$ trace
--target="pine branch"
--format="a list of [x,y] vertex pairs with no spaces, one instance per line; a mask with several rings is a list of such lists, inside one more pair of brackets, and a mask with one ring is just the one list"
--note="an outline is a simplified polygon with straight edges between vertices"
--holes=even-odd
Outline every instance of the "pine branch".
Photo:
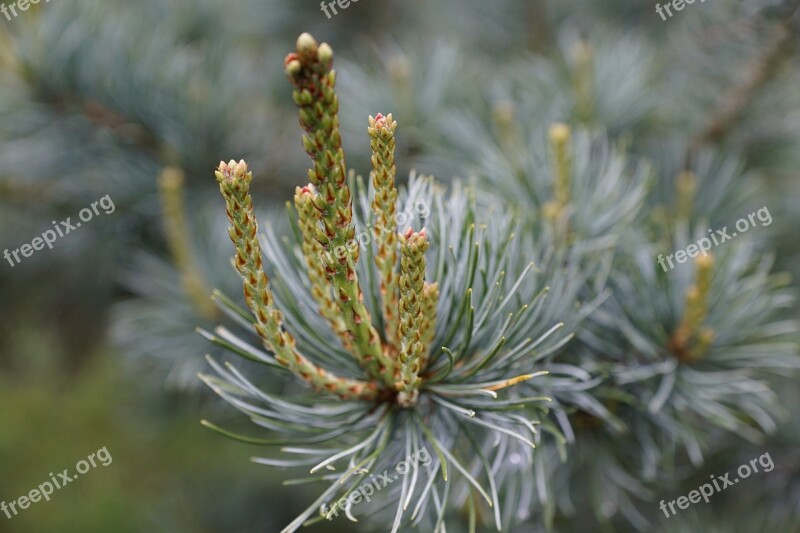
[[335,93],[335,73],[331,68],[334,53],[326,43],[320,45],[307,33],[298,38],[296,52],[288,55],[284,62],[286,72],[295,89],[294,100],[299,109],[300,123],[306,133],[302,140],[306,151],[312,159],[313,166],[308,175],[315,192],[312,202],[317,210],[322,229],[317,228],[315,236],[328,254],[335,254],[335,260],[326,264],[326,276],[333,286],[335,297],[352,338],[357,357],[373,376],[380,376],[387,385],[393,382],[394,364],[382,349],[379,335],[363,302],[363,295],[356,271],[359,254],[352,217],[352,201],[346,181],[346,168],[338,122],[338,98]]
[[199,269],[190,243],[191,241],[185,214],[185,208],[182,195],[183,191],[184,175],[180,169],[173,167],[166,167],[158,177],[158,183],[164,221],[167,244],[175,264],[181,275],[182,284],[186,295],[194,307],[201,316],[209,320],[218,319],[218,313],[210,298],[209,286]]
[[376,245],[375,262],[381,277],[380,289],[385,328],[385,335],[390,347],[398,348],[401,340],[397,337],[398,329],[398,281],[397,277],[398,247],[398,240],[395,217],[397,200],[397,190],[395,184],[396,169],[394,160],[395,148],[395,132],[397,124],[390,113],[387,117],[379,114],[374,118],[370,115],[368,132],[371,138],[372,162],[373,175],[372,180],[374,192],[372,211],[375,222],[373,232]]
[[708,312],[708,307],[713,271],[713,255],[701,255],[695,260],[696,270],[696,282],[686,291],[686,301],[683,318],[669,342],[669,347],[679,360],[686,362],[695,361],[704,355],[713,341],[715,335],[714,330],[704,325]]
[[294,337],[282,328],[283,318],[281,313],[275,306],[268,279],[263,269],[261,251],[258,239],[258,227],[252,208],[252,202],[249,192],[252,175],[244,161],[227,163],[221,162],[215,174],[226,202],[226,210],[231,224],[229,233],[236,250],[234,264],[242,277],[245,299],[256,320],[255,327],[266,348],[273,352],[277,361],[316,389],[332,393],[344,399],[358,398],[364,400],[374,400],[377,394],[377,387],[371,383],[339,377],[317,366],[296,350]]
[[693,138],[691,142],[692,150],[688,157],[690,162],[694,152],[701,146],[720,141],[735,125],[759,91],[777,72],[793,43],[792,39],[795,35],[788,20],[784,20],[776,26],[774,37],[765,50],[747,68],[742,80],[732,88],[728,94],[724,96],[719,106],[714,110],[704,126]]
[[302,237],[302,249],[308,276],[311,286],[311,293],[318,306],[319,312],[328,322],[332,329],[340,339],[347,350],[351,349],[351,339],[346,325],[340,314],[339,307],[333,297],[332,288],[325,274],[324,261],[325,250],[316,237],[316,230],[318,223],[317,213],[313,203],[314,192],[312,186],[297,187],[294,200],[298,215],[298,222]]
[[437,319],[437,307],[439,299],[439,290],[438,283],[431,283],[425,282],[422,294],[422,305],[421,309],[422,315],[422,321],[420,333],[420,341],[424,348],[422,353],[420,366],[423,370],[428,367],[430,352],[436,331]]
[[400,290],[399,311],[400,319],[397,336],[402,341],[398,358],[400,365],[400,383],[397,387],[403,394],[397,399],[401,405],[410,406],[415,404],[418,396],[418,390],[422,381],[420,376],[423,354],[429,348],[422,343],[423,323],[424,318],[422,298],[427,264],[425,254],[430,246],[424,229],[415,233],[410,227],[400,238],[400,247],[402,252],[399,285]]

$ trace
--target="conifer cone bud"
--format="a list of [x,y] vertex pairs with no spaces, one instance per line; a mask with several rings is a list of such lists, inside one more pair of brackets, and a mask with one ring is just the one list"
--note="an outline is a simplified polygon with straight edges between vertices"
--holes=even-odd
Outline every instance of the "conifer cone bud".
[[330,67],[333,60],[333,51],[331,47],[326,43],[322,43],[318,49],[318,57],[319,61],[325,65],[326,67]]
[[416,233],[410,228],[400,236],[401,251],[400,300],[399,308],[400,320],[398,336],[402,341],[399,355],[400,369],[400,380],[396,385],[400,391],[410,394],[420,386],[421,382],[419,375],[422,369],[423,353],[425,347],[422,343],[424,314],[422,309],[426,267],[425,253],[428,249],[430,244],[424,229]]
[[571,139],[571,133],[570,129],[567,125],[560,123],[556,123],[551,126],[549,135],[554,164],[555,175],[554,180],[554,193],[555,201],[562,207],[570,202],[571,176],[569,146]]
[[253,210],[249,189],[253,177],[244,161],[228,163],[221,162],[215,173],[222,195],[226,202],[226,210],[230,222],[229,233],[235,249],[234,263],[242,278],[245,300],[255,320],[254,326],[265,347],[275,355],[275,360],[317,390],[326,391],[345,399],[358,399],[371,400],[377,397],[377,387],[374,383],[339,377],[318,366],[295,350],[295,338],[283,328],[283,314],[275,305],[268,278],[263,268],[261,250],[258,238],[258,225]]
[[690,216],[693,210],[693,206],[697,189],[697,177],[692,171],[684,171],[679,174],[676,181],[677,201],[676,211],[679,218],[686,218]]
[[311,199],[319,224],[314,224],[311,230],[323,248],[326,258],[333,257],[333,262],[325,261],[325,275],[332,288],[334,300],[346,325],[356,357],[372,377],[381,379],[390,386],[394,371],[393,361],[384,354],[377,331],[372,324],[371,317],[363,301],[363,296],[356,272],[359,250],[358,244],[354,242],[355,233],[352,210],[352,200],[347,181],[346,163],[339,130],[338,113],[338,100],[335,90],[335,74],[331,67],[333,52],[327,44],[320,45],[307,33],[298,38],[296,51],[287,56],[285,62],[287,75],[294,88],[293,97],[299,111],[300,124],[305,131],[303,147],[313,161],[307,175],[316,192]]
[[695,261],[696,272],[694,284],[687,289],[683,319],[673,335],[670,342],[671,349],[682,360],[690,361],[698,359],[704,355],[714,340],[715,334],[713,329],[705,325],[708,312],[708,301],[712,282],[714,258],[711,254],[698,256]]
[[316,59],[318,47],[317,41],[308,33],[303,32],[298,38],[296,42],[296,47],[298,55],[306,61],[310,61]]
[[302,238],[302,247],[307,273],[311,286],[311,294],[317,304],[319,312],[327,321],[331,328],[338,336],[347,350],[351,349],[350,337],[338,307],[333,297],[331,288],[326,275],[325,264],[335,261],[320,243],[317,237],[318,225],[318,217],[313,201],[315,192],[312,184],[302,187],[297,187],[294,199],[295,207],[298,213],[298,224]]
[[397,124],[390,113],[386,117],[379,113],[374,118],[370,115],[368,131],[372,153],[371,161],[373,170],[372,179],[374,194],[371,206],[375,222],[373,230],[376,246],[375,263],[380,273],[380,287],[386,339],[395,348],[399,347],[397,306],[398,302],[398,280],[396,271],[398,258],[398,238],[396,232],[396,218],[397,190],[395,184],[396,169],[395,162],[395,132]]
[[209,297],[210,291],[206,281],[198,268],[188,224],[186,218],[186,209],[183,201],[184,175],[180,169],[175,167],[167,167],[158,175],[158,188],[161,202],[167,245],[174,263],[180,274],[184,292],[199,315],[209,320],[217,318],[217,310]]

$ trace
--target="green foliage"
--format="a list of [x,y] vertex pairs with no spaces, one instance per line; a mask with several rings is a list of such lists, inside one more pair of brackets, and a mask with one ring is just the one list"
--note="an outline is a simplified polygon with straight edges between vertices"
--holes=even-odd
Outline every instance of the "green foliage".
[[[3,405],[0,465],[10,498],[29,489],[52,459],[68,464],[107,441],[116,462],[44,512],[5,524],[20,530],[56,530],[71,522],[83,530],[278,530],[362,459],[375,474],[425,445],[434,462],[352,510],[363,523],[314,519],[316,530],[418,523],[420,530],[493,528],[496,521],[523,530],[789,531],[796,529],[798,419],[785,412],[797,404],[796,283],[779,272],[797,274],[798,62],[796,0],[695,2],[663,22],[651,4],[633,1],[457,0],[403,3],[359,2],[328,20],[315,3],[193,0],[77,1],[41,3],[10,22],[0,18],[0,238],[11,250],[108,193],[119,209],[0,275],[0,394]],[[373,237],[353,265],[372,330],[362,327],[361,347],[391,345],[400,304],[387,277],[396,261],[373,240],[376,222],[385,223],[395,180],[400,183],[397,213],[428,203],[431,211],[400,226],[426,230],[427,254],[409,249],[403,361],[422,363],[419,387],[398,404],[388,374],[378,379],[353,356],[340,307],[320,289],[330,289],[324,268],[311,280],[308,258],[331,251],[307,230],[317,223],[307,190],[287,216],[276,203],[291,199],[292,186],[304,184],[295,115],[280,61],[287,42],[309,29],[336,46],[342,136],[349,154],[333,193],[351,192],[354,212],[336,242],[352,234]],[[276,305],[301,354],[338,378],[363,380],[391,393],[372,404],[320,395],[293,377],[258,338],[227,257],[231,246],[209,174],[219,156],[246,157],[255,176],[252,193],[265,234],[259,240]],[[375,437],[348,458],[282,489],[242,463],[246,449],[208,438],[194,422],[201,412],[228,432],[260,441],[290,441],[300,446],[270,454],[250,443],[264,463],[301,469]],[[769,449],[777,469],[666,520],[656,501],[686,492]],[[774,220],[714,249],[710,271],[692,260],[664,273],[657,260],[767,205]],[[196,376],[207,352],[243,355],[204,379],[264,430],[262,435],[206,400]],[[365,132],[368,114],[392,112],[400,127],[373,169],[379,180],[345,177],[351,168],[367,173],[374,148]],[[167,169],[184,174],[183,207],[167,209],[156,178]],[[550,372],[489,395],[463,396],[464,389],[541,371]],[[110,336],[126,359],[123,371],[89,362]],[[316,162],[325,164],[332,129],[309,139],[326,143]],[[345,493],[358,485],[359,471],[338,487]],[[437,184],[413,170],[450,181]]]

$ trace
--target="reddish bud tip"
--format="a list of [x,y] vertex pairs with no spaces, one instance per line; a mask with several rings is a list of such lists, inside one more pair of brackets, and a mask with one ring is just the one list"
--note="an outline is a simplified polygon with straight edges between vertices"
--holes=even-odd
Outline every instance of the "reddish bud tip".
[[293,61],[297,61],[299,59],[297,53],[292,52],[292,53],[287,54],[287,55],[284,60],[284,66],[287,67],[289,63]]
[[219,181],[229,181],[229,182],[242,179],[249,173],[247,165],[243,159],[238,162],[232,160],[227,163],[221,161],[218,168],[215,173]]

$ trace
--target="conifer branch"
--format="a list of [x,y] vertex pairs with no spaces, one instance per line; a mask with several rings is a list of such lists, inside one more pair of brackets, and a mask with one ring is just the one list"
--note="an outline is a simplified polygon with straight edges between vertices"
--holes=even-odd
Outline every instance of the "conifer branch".
[[571,53],[574,64],[573,81],[575,97],[575,113],[578,120],[583,123],[589,122],[594,111],[594,99],[593,94],[595,81],[594,78],[594,51],[591,45],[585,40],[578,40],[571,51]]
[[359,249],[354,240],[355,233],[352,215],[352,197],[346,182],[346,167],[338,120],[338,99],[335,92],[335,73],[332,69],[333,51],[325,42],[319,46],[312,36],[306,33],[298,37],[296,51],[288,55],[284,62],[286,73],[295,89],[294,100],[299,109],[300,124],[306,132],[302,142],[313,163],[308,175],[316,192],[312,201],[317,211],[321,227],[317,227],[315,236],[327,253],[335,253],[336,260],[326,264],[326,276],[333,286],[335,298],[351,336],[357,358],[373,377],[380,378],[389,386],[393,383],[394,363],[383,351],[379,335],[364,304],[362,290],[359,284],[355,266],[359,256]]
[[372,180],[374,195],[371,206],[374,219],[373,231],[376,245],[375,263],[380,273],[380,286],[386,341],[397,349],[400,339],[397,338],[398,326],[398,281],[396,272],[398,257],[398,241],[395,218],[397,198],[397,190],[395,184],[396,167],[395,162],[395,132],[397,124],[391,113],[385,117],[379,113],[375,118],[370,116],[368,132],[371,138],[371,160],[373,172]]
[[572,134],[570,129],[566,124],[556,123],[550,126],[549,134],[550,150],[552,161],[553,175],[553,199],[543,206],[545,217],[553,221],[556,233],[566,238],[569,230],[568,225],[569,206],[571,199],[572,176],[571,163],[571,140]]
[[215,174],[220,186],[221,193],[226,202],[226,210],[230,223],[229,234],[236,250],[233,263],[243,279],[243,287],[246,303],[256,319],[255,328],[266,348],[274,353],[277,361],[316,389],[332,393],[344,399],[374,400],[377,395],[377,387],[372,383],[339,377],[314,364],[296,350],[294,337],[282,328],[283,319],[282,314],[274,305],[274,298],[268,284],[268,278],[263,269],[257,222],[252,210],[252,201],[249,191],[252,175],[244,161],[227,163],[221,162]]
[[312,199],[314,194],[313,186],[309,185],[304,187],[297,187],[294,200],[298,215],[298,223],[302,237],[302,249],[308,276],[311,286],[311,294],[318,306],[319,311],[329,324],[332,330],[341,340],[345,349],[349,350],[351,346],[351,339],[337,304],[332,295],[332,288],[328,282],[323,264],[325,251],[323,247],[315,237],[318,220]]
[[401,265],[399,285],[400,289],[400,299],[399,304],[400,320],[398,336],[401,340],[401,347],[399,355],[400,371],[400,381],[397,387],[403,396],[398,398],[398,402],[407,406],[415,404],[421,382],[420,375],[424,347],[422,339],[424,317],[423,310],[423,294],[426,269],[425,253],[430,246],[424,229],[416,233],[410,228],[400,236],[401,258]]
[[713,329],[704,325],[708,312],[708,301],[713,273],[713,255],[701,255],[695,260],[696,270],[695,283],[687,289],[685,306],[683,319],[670,340],[671,349],[681,361],[690,362],[698,359],[704,355],[713,341],[715,334]]
[[423,347],[420,366],[423,370],[427,367],[429,360],[431,346],[436,332],[437,308],[439,297],[439,290],[438,283],[431,283],[425,282],[422,294],[422,324],[420,334],[420,341]]
[[215,319],[218,315],[217,310],[211,300],[209,287],[198,268],[196,259],[190,243],[190,238],[183,199],[184,175],[180,169],[173,167],[167,167],[158,175],[158,187],[164,221],[165,237],[171,255],[180,275],[184,292],[199,315],[209,320]]
[[684,220],[688,220],[694,212],[694,205],[697,188],[697,177],[695,173],[691,171],[684,171],[678,174],[676,182],[676,199],[675,214],[678,219]]
[[569,145],[571,137],[571,132],[568,126],[560,123],[556,123],[551,126],[549,134],[555,169],[554,192],[555,198],[559,205],[563,206],[569,203],[571,184]]
[[793,33],[786,20],[776,26],[776,34],[767,49],[747,67],[744,78],[724,98],[720,106],[716,108],[701,131],[697,133],[692,142],[692,149],[695,150],[702,145],[719,141],[736,123],[762,87],[776,74],[780,65],[792,43]]

